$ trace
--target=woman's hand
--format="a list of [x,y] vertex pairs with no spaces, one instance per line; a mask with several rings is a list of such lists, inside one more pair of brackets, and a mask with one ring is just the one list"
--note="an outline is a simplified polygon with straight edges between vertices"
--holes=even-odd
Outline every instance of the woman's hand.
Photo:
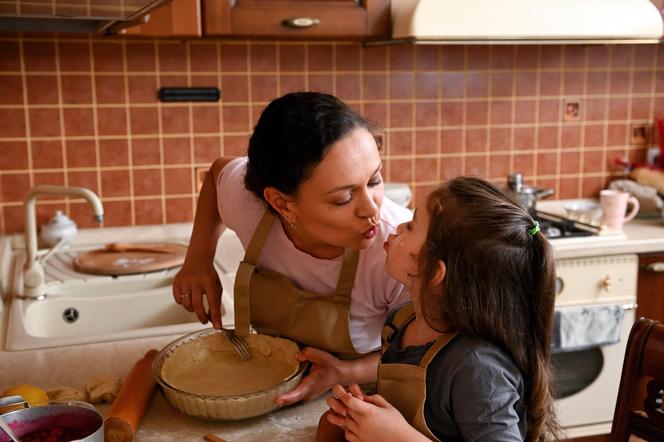
[[[222,325],[221,318],[221,305],[222,287],[212,259],[195,259],[187,257],[183,266],[174,278],[173,287],[173,295],[175,302],[181,305],[187,310],[196,314],[200,322],[206,324],[210,319],[215,329],[221,329]],[[210,311],[206,311],[203,296],[207,297],[207,303]]]
[[424,441],[428,440],[424,435],[420,433],[408,423],[398,410],[380,395],[372,395],[359,398],[351,392],[344,392],[343,388],[339,389],[335,385],[335,394],[340,402],[344,405],[347,413],[345,417],[339,416],[337,412],[328,414],[328,421],[345,429],[345,436],[348,441],[374,441],[378,440],[382,442],[399,441]]
[[347,361],[343,361],[328,352],[310,347],[306,347],[295,355],[299,361],[310,361],[312,365],[310,372],[298,385],[295,389],[278,397],[276,401],[279,405],[289,405],[302,400],[309,400],[319,396],[328,390],[337,383],[342,382],[343,375]]
[[307,347],[295,355],[299,361],[310,361],[312,365],[309,375],[303,379],[295,389],[278,397],[276,402],[281,405],[289,405],[301,400],[308,400],[318,397],[336,384],[365,383],[375,382],[377,377],[377,368],[379,357],[379,352],[374,352],[353,360],[341,360],[328,352],[310,347]]
[[[218,213],[216,184],[219,175],[223,169],[233,158],[223,157],[216,160],[205,175],[198,201],[192,233],[184,264],[176,276],[173,283],[173,295],[175,302],[181,305],[190,312],[195,312],[200,322],[205,324],[210,320],[215,328],[220,329],[222,325],[221,320],[221,303],[222,287],[213,263],[219,238],[225,227]],[[208,312],[205,307],[203,296],[207,296]]]

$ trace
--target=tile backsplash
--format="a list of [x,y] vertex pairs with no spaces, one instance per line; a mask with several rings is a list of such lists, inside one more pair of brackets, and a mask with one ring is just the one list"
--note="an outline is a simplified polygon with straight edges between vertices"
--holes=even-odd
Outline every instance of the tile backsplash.
[[[53,184],[89,187],[99,194],[105,206],[106,226],[192,222],[196,200],[198,171],[220,155],[242,155],[249,135],[263,107],[272,99],[291,90],[313,90],[334,93],[384,129],[385,180],[412,184],[417,201],[436,183],[460,174],[479,175],[503,184],[509,171],[521,171],[529,184],[555,188],[557,198],[590,197],[621,172],[611,166],[613,157],[641,163],[657,135],[652,129],[655,117],[664,117],[664,51],[661,45],[569,46],[388,46],[370,47],[344,42],[106,39],[83,36],[19,35],[5,34],[0,37],[0,234],[22,231],[24,195],[35,184]],[[220,103],[160,103],[156,91],[163,86],[217,86],[223,91]],[[41,196],[38,202],[38,224],[45,222],[56,209],[64,209],[82,227],[92,226],[91,211],[86,202]],[[646,140],[633,140],[633,127],[646,125]]]

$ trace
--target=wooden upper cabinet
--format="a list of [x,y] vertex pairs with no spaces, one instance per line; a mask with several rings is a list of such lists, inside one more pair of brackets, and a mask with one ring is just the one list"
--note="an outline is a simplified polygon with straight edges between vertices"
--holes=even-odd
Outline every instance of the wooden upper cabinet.
[[274,38],[331,38],[354,39],[390,37],[391,27],[389,0],[202,0],[204,11],[204,35],[211,36],[259,37]]
[[147,17],[147,22],[120,31],[121,35],[161,37],[191,37],[202,36],[201,15],[201,5],[200,0],[173,0],[173,1],[153,11]]

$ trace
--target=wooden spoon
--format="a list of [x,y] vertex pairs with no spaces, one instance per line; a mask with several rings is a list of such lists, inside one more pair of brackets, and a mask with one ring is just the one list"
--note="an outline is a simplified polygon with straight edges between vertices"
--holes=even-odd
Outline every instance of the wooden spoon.
[[110,243],[105,245],[105,250],[113,252],[138,252],[161,253],[170,253],[174,252],[173,247],[156,245],[142,244],[134,244],[118,242]]

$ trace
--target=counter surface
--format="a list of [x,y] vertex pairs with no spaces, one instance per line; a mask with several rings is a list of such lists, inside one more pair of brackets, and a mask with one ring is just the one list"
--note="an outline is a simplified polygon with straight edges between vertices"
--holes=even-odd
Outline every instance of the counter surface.
[[626,253],[646,253],[664,251],[664,224],[661,219],[637,219],[625,225],[623,231],[624,235],[608,235],[596,237],[562,239],[552,240],[557,259],[614,255]]
[[[74,387],[83,391],[87,382],[97,377],[111,376],[124,379],[135,362],[151,348],[159,349],[179,336],[164,336],[162,337],[83,345],[28,351],[0,352],[0,391],[18,383],[28,383],[48,389],[60,386]],[[182,414],[170,405],[158,387],[134,440],[141,442],[169,442],[202,441],[205,434],[212,433],[229,442],[238,441],[313,441],[319,418],[327,408],[324,397],[305,403],[274,411],[264,416],[235,422],[220,422],[203,420]],[[110,405],[97,404],[97,408],[105,416],[110,409]]]

